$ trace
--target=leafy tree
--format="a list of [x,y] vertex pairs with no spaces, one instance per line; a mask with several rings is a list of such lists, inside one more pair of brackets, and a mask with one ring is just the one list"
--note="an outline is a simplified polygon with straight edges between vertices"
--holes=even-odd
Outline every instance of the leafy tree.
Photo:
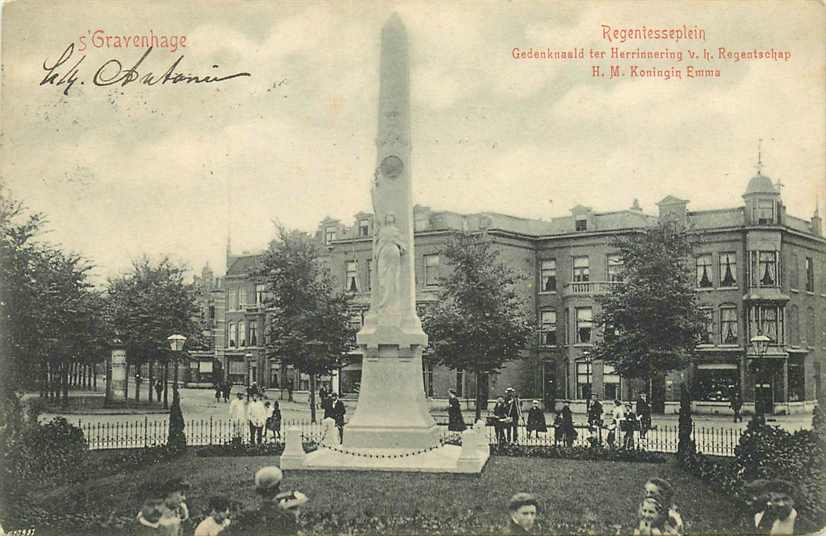
[[524,302],[517,292],[516,285],[520,278],[498,259],[498,252],[485,234],[463,232],[451,237],[440,252],[451,269],[448,276],[440,278],[441,288],[437,302],[425,309],[422,320],[434,352],[434,361],[453,369],[461,369],[474,374],[476,379],[476,419],[480,418],[483,393],[479,386],[489,375],[499,370],[509,361],[522,358],[529,345],[535,330],[535,323]]
[[263,272],[267,277],[269,300],[267,357],[279,360],[283,365],[291,365],[310,376],[310,396],[311,418],[315,423],[315,388],[317,376],[329,374],[343,366],[346,354],[354,345],[355,330],[350,325],[351,294],[338,292],[332,274],[320,260],[316,244],[308,234],[278,226],[276,239],[271,243],[263,261]]
[[602,309],[596,320],[604,328],[602,337],[595,342],[592,356],[614,365],[622,377],[643,379],[647,384],[651,379],[668,371],[683,369],[695,354],[695,346],[701,339],[706,328],[706,318],[698,307],[695,286],[689,264],[692,249],[688,234],[685,229],[669,221],[664,221],[631,236],[618,238],[614,243],[623,260],[623,280],[612,287],[610,292],[600,300]]
[[196,310],[195,295],[192,286],[184,282],[184,269],[175,265],[167,257],[156,262],[144,257],[133,262],[132,269],[126,274],[108,281],[106,313],[113,330],[125,345],[129,362],[138,366],[147,361],[164,363],[164,408],[168,407],[166,364],[174,359],[177,385],[177,357],[169,348],[168,336],[179,333],[187,338],[187,347],[191,347],[192,341],[198,341],[199,331],[194,316]]
[[67,253],[37,238],[45,224],[44,215],[37,213],[29,213],[21,203],[11,198],[5,190],[0,189],[0,347],[7,359],[3,360],[4,369],[1,375],[6,382],[5,387],[13,389],[17,386],[31,386],[38,377],[43,382],[41,392],[57,395],[62,391],[64,403],[68,401],[69,368],[74,363],[93,361],[100,357],[94,328],[100,320],[100,300],[88,279],[90,264],[79,255]]

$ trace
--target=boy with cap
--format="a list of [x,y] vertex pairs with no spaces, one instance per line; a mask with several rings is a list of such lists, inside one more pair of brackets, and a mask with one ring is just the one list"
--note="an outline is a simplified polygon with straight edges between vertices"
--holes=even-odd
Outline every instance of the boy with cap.
[[794,507],[794,497],[796,493],[796,487],[788,481],[776,479],[764,483],[762,498],[766,501],[764,510],[756,513],[754,517],[754,524],[759,534],[778,535],[793,535],[798,513]]
[[256,535],[260,534],[275,535],[295,535],[299,532],[298,520],[300,513],[300,507],[307,503],[307,497],[298,491],[280,492],[280,486],[283,479],[283,473],[278,467],[268,466],[258,470],[255,475],[255,485],[256,491],[262,498],[262,503],[259,509],[242,514],[222,535]]
[[504,533],[514,535],[520,535],[529,534],[532,530],[536,521],[538,506],[538,501],[534,496],[528,493],[517,493],[510,498],[509,505],[509,524]]
[[229,514],[229,502],[227,498],[222,496],[214,496],[209,499],[210,515],[203,520],[197,527],[193,536],[216,536],[222,532],[230,523]]

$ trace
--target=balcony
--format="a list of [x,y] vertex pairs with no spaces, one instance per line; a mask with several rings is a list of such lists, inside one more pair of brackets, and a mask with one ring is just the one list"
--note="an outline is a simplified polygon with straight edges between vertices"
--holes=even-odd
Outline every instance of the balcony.
[[604,281],[590,281],[586,282],[571,282],[566,284],[563,289],[563,294],[565,297],[578,296],[588,296],[603,295],[609,293],[612,287],[617,284],[616,282]]

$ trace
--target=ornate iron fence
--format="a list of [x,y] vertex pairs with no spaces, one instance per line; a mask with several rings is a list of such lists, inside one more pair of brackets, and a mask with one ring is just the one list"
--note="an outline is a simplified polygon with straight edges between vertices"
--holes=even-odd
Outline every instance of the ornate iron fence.
[[[121,449],[151,447],[165,444],[168,436],[168,418],[147,417],[117,422],[85,422],[81,419],[76,423],[83,432],[90,449]],[[237,425],[230,420],[211,417],[207,419],[191,419],[185,422],[185,431],[188,446],[207,446],[228,444],[236,438],[244,443],[250,443],[250,433],[247,424]],[[627,437],[625,432],[616,433],[613,442],[616,447],[627,445],[657,452],[673,453],[677,451],[679,433],[677,425],[660,425],[648,431],[644,439],[638,430]],[[741,431],[733,428],[696,425],[692,431],[692,437],[699,451],[705,454],[720,456],[733,456],[740,439]],[[299,427],[304,441],[319,441],[323,435],[323,425],[304,419],[286,419],[281,422],[280,436],[269,430],[265,430],[264,441],[279,441],[288,427]],[[512,440],[518,444],[532,446],[551,446],[565,442],[556,439],[553,427],[548,427],[548,432],[528,434],[524,424],[520,424]],[[578,425],[573,446],[589,446],[594,439],[607,446],[610,432],[605,428],[588,430],[586,426]],[[443,440],[461,437],[459,433],[447,431],[447,420],[437,421]],[[487,426],[490,444],[498,443],[494,427]]]

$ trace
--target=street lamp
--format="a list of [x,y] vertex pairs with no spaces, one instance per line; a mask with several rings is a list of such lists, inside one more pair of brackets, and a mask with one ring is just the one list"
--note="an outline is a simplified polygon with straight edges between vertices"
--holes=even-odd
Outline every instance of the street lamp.
[[588,391],[586,398],[586,419],[590,414],[590,410],[593,386],[592,385],[591,371],[592,359],[590,351],[584,351],[582,355],[582,359],[586,365],[586,377],[587,381]]
[[[771,339],[760,331],[759,333],[750,339],[754,355],[756,356],[756,361],[753,363],[752,368],[756,376],[756,380],[762,384],[764,380],[764,363],[761,361],[766,354]],[[762,418],[765,409],[762,401],[755,400],[755,413]]]
[[[186,337],[179,334],[174,334],[167,338],[169,342],[171,350],[176,354],[182,351],[186,341]],[[178,389],[178,359],[176,355],[175,359],[174,374],[174,379],[173,388],[176,392]]]

